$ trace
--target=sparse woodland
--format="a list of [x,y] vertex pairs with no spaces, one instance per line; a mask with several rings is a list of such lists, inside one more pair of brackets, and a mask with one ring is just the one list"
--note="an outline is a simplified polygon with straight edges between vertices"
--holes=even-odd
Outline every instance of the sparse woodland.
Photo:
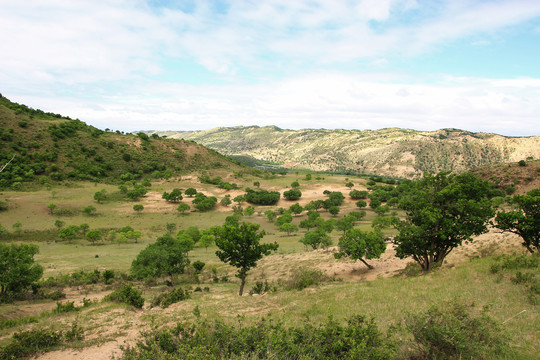
[[75,351],[96,358],[111,358],[113,350],[117,359],[435,359],[533,359],[540,352],[539,337],[540,271],[539,244],[540,225],[539,162],[530,159],[498,168],[479,168],[474,174],[439,172],[414,180],[381,176],[253,169],[189,141],[168,139],[142,133],[136,135],[92,128],[81,122],[0,99],[0,324],[0,359],[28,358],[50,352],[59,358]]

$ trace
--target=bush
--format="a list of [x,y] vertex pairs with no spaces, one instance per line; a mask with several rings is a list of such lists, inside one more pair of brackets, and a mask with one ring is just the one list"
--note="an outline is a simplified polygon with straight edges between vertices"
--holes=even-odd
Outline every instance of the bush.
[[162,308],[166,308],[172,304],[181,301],[185,300],[190,298],[189,292],[181,288],[177,288],[168,292],[164,292],[159,295],[153,300],[151,305],[152,307],[157,306],[161,306]]
[[285,285],[286,289],[291,290],[295,289],[298,290],[302,290],[310,286],[314,285],[318,285],[322,282],[330,280],[330,278],[326,275],[319,269],[311,269],[302,267],[293,271],[289,279]]
[[43,329],[35,329],[27,331],[17,332],[13,334],[11,343],[0,349],[0,359],[17,359],[29,356],[36,353],[45,351],[61,343],[62,339],[62,333]]
[[110,301],[124,303],[131,305],[137,308],[141,308],[144,304],[144,299],[142,296],[142,292],[134,288],[131,285],[127,284],[121,288],[115,291],[104,298],[105,301]]
[[193,323],[178,324],[175,328],[156,330],[145,334],[143,340],[132,347],[124,348],[120,360],[151,359],[301,359],[350,359],[361,360],[366,359],[377,360],[388,359],[396,356],[396,346],[378,328],[373,319],[367,319],[363,316],[356,315],[349,318],[345,324],[330,318],[324,323],[316,325],[306,322],[301,326],[287,328],[281,323],[264,318],[252,325],[241,324],[237,326],[218,321],[212,323],[203,319]]
[[414,358],[427,359],[461,359],[498,358],[509,351],[508,341],[501,326],[484,311],[479,315],[472,314],[471,309],[462,304],[453,302],[440,307],[433,306],[424,313],[409,316],[406,321],[406,326],[413,336],[416,342],[415,346],[418,353]]

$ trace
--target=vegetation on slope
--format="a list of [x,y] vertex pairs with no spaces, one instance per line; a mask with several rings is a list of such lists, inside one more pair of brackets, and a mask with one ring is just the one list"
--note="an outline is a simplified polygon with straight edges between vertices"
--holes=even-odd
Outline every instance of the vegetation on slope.
[[151,136],[141,133],[136,135],[97,129],[79,120],[30,108],[10,101],[0,95],[0,167],[12,160],[2,172],[0,178],[0,189],[12,188],[19,190],[24,182],[39,181],[43,184],[68,179],[73,180],[114,181],[123,174],[131,173],[135,179],[145,175],[151,178],[167,178],[182,171],[225,167],[235,169],[240,168],[220,154],[189,141],[160,138],[156,135]]

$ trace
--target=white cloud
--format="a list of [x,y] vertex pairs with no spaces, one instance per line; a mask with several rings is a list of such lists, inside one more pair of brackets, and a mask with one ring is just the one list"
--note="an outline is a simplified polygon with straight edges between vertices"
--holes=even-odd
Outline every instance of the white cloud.
[[[374,128],[394,126],[427,129],[454,127],[522,135],[536,131],[540,108],[539,79],[487,79],[447,77],[434,80],[427,76],[412,80],[406,76],[389,73],[359,74],[356,61],[366,64],[368,69],[389,69],[397,57],[427,53],[432,48],[462,38],[491,33],[540,17],[540,1],[524,0],[418,2],[413,0],[231,1],[225,12],[213,12],[211,2],[195,2],[193,13],[171,8],[152,9],[146,1],[114,0],[48,0],[0,1],[0,81],[4,95],[29,105],[83,119],[103,128],[116,126],[121,129],[196,129],[239,124],[274,124],[284,127],[319,127]],[[191,85],[171,77],[179,63],[203,66],[222,80],[223,85]]]

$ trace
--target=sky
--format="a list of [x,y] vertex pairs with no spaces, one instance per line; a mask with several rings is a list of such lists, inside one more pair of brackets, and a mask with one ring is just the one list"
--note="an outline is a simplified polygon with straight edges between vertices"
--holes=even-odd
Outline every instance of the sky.
[[454,128],[513,136],[540,136],[540,0],[234,0],[226,1],[114,0],[0,0],[0,93],[11,100],[36,108],[80,119],[99,128],[125,131],[148,130],[202,130],[222,126],[274,125],[289,129],[313,128],[374,129],[393,127],[427,130]]

